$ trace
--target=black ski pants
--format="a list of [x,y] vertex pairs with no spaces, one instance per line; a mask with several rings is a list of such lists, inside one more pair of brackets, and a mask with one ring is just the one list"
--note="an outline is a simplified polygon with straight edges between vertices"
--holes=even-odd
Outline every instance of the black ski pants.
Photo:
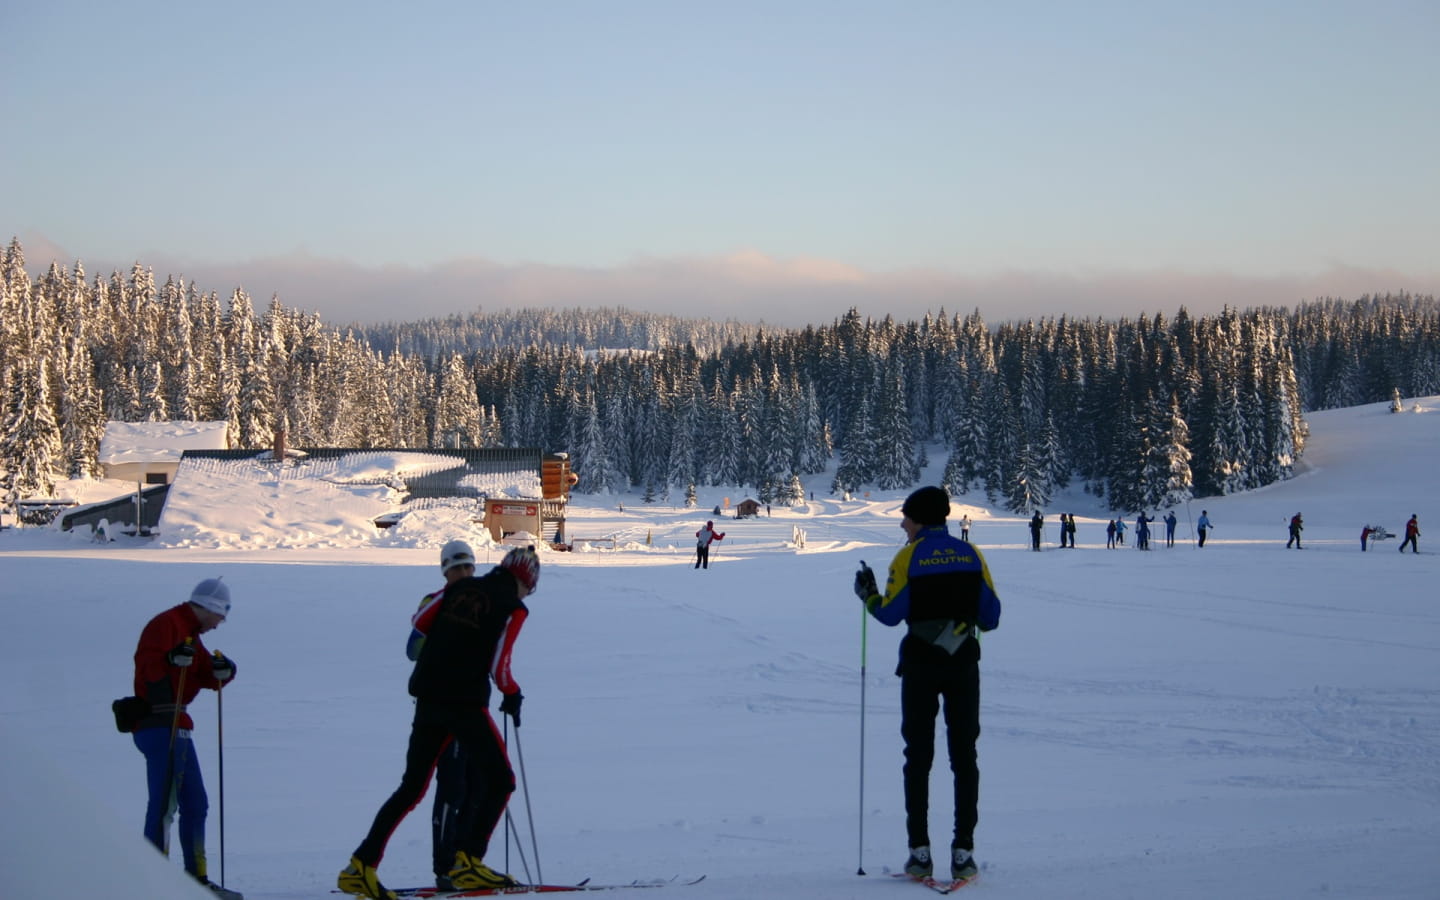
[[458,741],[469,760],[466,771],[477,778],[465,787],[475,805],[473,817],[458,838],[454,847],[482,860],[491,836],[515,787],[515,780],[502,741],[486,705],[477,703],[445,703],[421,698],[417,702],[406,758],[406,767],[399,786],[380,808],[368,833],[354,853],[361,861],[373,866],[379,865],[390,836],[402,820],[423,798],[440,755],[452,740]]
[[953,777],[954,823],[952,847],[974,848],[974,832],[978,819],[978,797],[979,777],[976,748],[979,732],[979,642],[972,636],[952,656],[942,650],[908,637],[901,666],[902,736],[905,744],[903,774],[908,842],[910,847],[929,846],[928,814],[930,774],[934,758],[936,718],[943,704],[947,748]]
[[453,866],[460,839],[468,830],[479,812],[481,790],[470,790],[470,785],[484,785],[485,772],[466,751],[459,741],[451,740],[442,751],[437,762],[435,778],[436,789],[432,817],[433,871],[438,876],[446,876]]
[[708,569],[709,549],[709,544],[697,544],[697,556],[695,566],[696,569],[703,568]]

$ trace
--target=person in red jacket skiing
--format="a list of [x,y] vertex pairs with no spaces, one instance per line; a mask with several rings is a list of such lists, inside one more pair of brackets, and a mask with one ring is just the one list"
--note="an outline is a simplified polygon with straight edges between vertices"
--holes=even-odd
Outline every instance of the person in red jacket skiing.
[[726,534],[714,531],[713,521],[707,521],[702,529],[696,532],[697,544],[697,557],[695,565],[696,569],[704,568],[708,569],[709,549],[711,542],[723,540]]
[[1418,514],[1412,514],[1405,527],[1405,539],[1398,549],[1403,553],[1408,544],[1411,548],[1413,553],[1418,553],[1418,537],[1420,533],[1418,525]]
[[514,548],[485,576],[461,578],[447,585],[438,603],[430,605],[415,618],[415,628],[425,636],[407,688],[416,701],[402,783],[377,811],[373,824],[337,880],[339,891],[377,900],[396,900],[396,894],[379,882],[377,870],[392,832],[423,796],[440,755],[451,741],[459,740],[470,762],[467,772],[482,776],[466,788],[476,796],[474,813],[457,839],[453,865],[446,875],[456,891],[502,889],[520,886],[513,877],[493,870],[483,862],[491,836],[515,787],[515,777],[488,706],[492,680],[503,695],[500,712],[511,716],[518,730],[523,696],[510,670],[511,651],[529,611],[523,601],[536,589],[541,564],[533,546]]
[[208,879],[204,840],[208,800],[192,738],[193,721],[187,707],[203,689],[219,690],[237,674],[234,661],[218,653],[211,655],[199,637],[225,621],[230,609],[230,590],[218,577],[199,582],[187,601],[154,616],[142,630],[134,656],[134,694],[148,704],[148,712],[135,722],[131,737],[146,761],[148,800],[143,834],[153,844],[168,856],[170,824],[177,808],[179,815],[178,833],[186,872],[224,900],[239,900],[240,894],[223,888]]

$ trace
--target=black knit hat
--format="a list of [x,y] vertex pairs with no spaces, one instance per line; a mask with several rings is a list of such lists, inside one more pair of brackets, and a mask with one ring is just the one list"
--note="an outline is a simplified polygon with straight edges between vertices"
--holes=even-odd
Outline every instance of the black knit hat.
[[934,526],[943,524],[950,511],[949,497],[940,487],[928,486],[919,489],[909,495],[902,506],[902,513],[916,523],[926,526]]

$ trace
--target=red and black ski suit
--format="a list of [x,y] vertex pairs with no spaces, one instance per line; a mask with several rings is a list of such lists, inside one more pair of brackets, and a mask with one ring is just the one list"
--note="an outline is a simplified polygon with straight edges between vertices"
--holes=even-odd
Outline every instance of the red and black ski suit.
[[440,602],[429,607],[430,618],[415,625],[427,635],[409,682],[409,692],[417,701],[401,784],[380,809],[370,830],[353,855],[371,866],[378,866],[390,836],[401,821],[423,798],[440,754],[452,740],[459,740],[471,762],[470,771],[484,776],[466,789],[478,793],[475,815],[455,846],[476,859],[483,859],[492,833],[516,785],[502,739],[488,710],[491,679],[507,696],[520,690],[510,671],[511,651],[528,611],[519,596],[517,579],[507,570],[497,567],[483,577],[464,578],[446,587]]

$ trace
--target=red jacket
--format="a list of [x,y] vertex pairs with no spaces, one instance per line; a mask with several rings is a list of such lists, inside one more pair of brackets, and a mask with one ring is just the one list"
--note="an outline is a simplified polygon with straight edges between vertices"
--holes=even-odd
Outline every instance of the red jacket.
[[[197,653],[185,676],[184,695],[179,702],[186,704],[192,701],[202,688],[219,689],[220,683],[213,674],[212,658],[200,638],[198,617],[190,603],[184,602],[155,616],[142,631],[135,653],[134,694],[157,706],[172,704],[179,689],[181,668],[170,664],[166,656],[189,636]],[[140,721],[136,730],[171,726],[173,714],[172,706],[152,713]],[[181,712],[178,728],[193,729],[193,721],[187,712]]]

